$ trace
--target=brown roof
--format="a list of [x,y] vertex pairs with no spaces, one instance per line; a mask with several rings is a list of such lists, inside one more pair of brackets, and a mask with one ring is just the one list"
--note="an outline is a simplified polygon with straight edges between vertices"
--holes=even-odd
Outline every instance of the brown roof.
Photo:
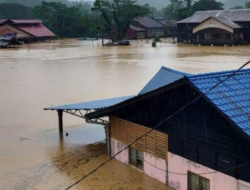
[[135,19],[133,20],[139,23],[139,24],[147,28],[161,28],[164,26],[155,20],[153,19],[152,19],[149,17],[143,17],[141,18]]
[[222,10],[204,11],[198,11],[191,16],[176,23],[200,23],[210,17],[223,17],[228,19],[234,22],[237,22],[250,21],[250,9],[237,9],[233,10]]

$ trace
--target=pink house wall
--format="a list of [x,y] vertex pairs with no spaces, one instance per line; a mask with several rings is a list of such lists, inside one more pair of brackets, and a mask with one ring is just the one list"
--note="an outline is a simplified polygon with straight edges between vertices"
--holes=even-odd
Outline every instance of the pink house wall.
[[[111,139],[111,156],[113,156],[120,151],[126,147],[127,145],[112,138]],[[129,164],[129,151],[130,150],[126,149],[123,151],[115,157],[116,159],[125,164]]]
[[154,155],[144,152],[144,173],[149,176],[165,184],[167,184],[168,180],[167,179],[167,165],[166,161],[160,158],[154,156]]
[[[177,173],[183,173],[187,174],[188,171],[198,174],[203,173],[211,172],[215,171],[211,169],[191,161],[177,155],[173,154],[169,152],[168,155],[168,169],[170,172],[168,173],[169,185],[170,186],[177,190],[187,190],[187,175],[178,175],[170,173],[171,171]],[[250,184],[236,180],[235,178],[229,176],[222,173],[213,173],[215,174],[202,175],[202,177],[204,177],[210,180],[210,190],[250,190]]]

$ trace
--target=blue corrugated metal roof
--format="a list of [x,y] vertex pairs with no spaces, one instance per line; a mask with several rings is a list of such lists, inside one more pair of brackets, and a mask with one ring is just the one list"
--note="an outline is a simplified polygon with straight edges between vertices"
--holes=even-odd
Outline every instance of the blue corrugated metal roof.
[[[250,136],[250,69],[247,69],[240,71],[234,76],[224,82],[206,94],[206,97],[214,104],[227,116],[235,123],[245,132]],[[225,72],[209,73],[205,74],[195,75],[188,77],[191,82],[203,93],[205,93],[212,87],[229,76],[236,71],[227,71]]]
[[106,99],[93,101],[85,102],[74,104],[67,105],[57,106],[46,108],[44,109],[47,110],[96,110],[106,108],[122,102],[134,97],[135,96],[123,96],[125,97],[120,97],[116,98]]
[[184,77],[185,76],[189,76],[190,74],[185,73],[170,69],[171,68],[162,67],[158,72],[147,84],[140,92],[139,95],[141,95],[157,89],[167,85],[176,81]]

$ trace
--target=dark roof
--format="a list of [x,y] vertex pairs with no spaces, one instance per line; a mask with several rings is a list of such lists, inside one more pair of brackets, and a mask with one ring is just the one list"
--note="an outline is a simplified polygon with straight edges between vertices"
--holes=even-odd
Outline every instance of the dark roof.
[[142,29],[142,28],[131,25],[130,24],[130,28],[136,31],[140,32],[141,31],[145,31],[145,29]]
[[43,21],[38,19],[30,19],[26,20],[10,20],[12,21],[16,24],[36,24],[43,23]]
[[85,102],[74,104],[58,106],[49,107],[47,108],[43,108],[46,110],[97,110],[109,107],[116,104],[120,103],[129,99],[133,98],[135,96],[125,96],[123,97],[113,98],[109,99],[97,100],[95,101]]
[[149,17],[141,17],[143,18],[138,18],[133,20],[139,23],[139,24],[147,28],[161,28],[164,26],[155,20]]
[[147,84],[140,92],[139,95],[141,95],[149,92],[167,85],[176,81],[184,77],[185,76],[189,76],[189,74],[185,73],[170,69],[171,68],[162,67],[157,73]]
[[195,12],[192,16],[182,20],[176,23],[199,23],[210,17],[224,17],[229,19],[234,22],[237,22],[250,21],[250,9],[236,9],[234,10],[222,10],[204,11],[199,11]]
[[[250,69],[246,69],[239,72],[234,76],[221,84],[207,94],[206,96],[216,107],[230,119],[246,133],[250,136]],[[212,87],[229,76],[236,71],[229,71],[225,72],[210,73],[198,75],[188,76],[189,80],[203,93],[205,93]]]

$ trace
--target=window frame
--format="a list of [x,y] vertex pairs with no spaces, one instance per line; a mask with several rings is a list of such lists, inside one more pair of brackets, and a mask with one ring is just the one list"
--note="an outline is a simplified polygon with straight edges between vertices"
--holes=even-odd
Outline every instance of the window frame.
[[[189,171],[188,170],[187,181],[187,190],[202,190],[204,189],[201,189],[200,182],[201,179],[204,179],[208,181],[209,189],[207,190],[210,190],[210,179],[204,177],[193,172]],[[190,184],[189,186],[190,181],[189,183],[189,178],[190,174],[195,175],[198,177],[198,182],[197,187],[199,188],[195,189],[191,189],[189,188]]]
[[[144,153],[141,151],[134,149],[136,148],[129,147],[129,165],[130,165],[136,168],[141,171],[145,170],[144,169]],[[131,151],[135,151],[134,157],[135,155],[134,161],[134,162],[135,163],[131,162],[130,156],[131,158]],[[138,164],[138,160],[137,157],[138,159],[138,152],[142,154],[142,160],[140,160],[139,161],[141,161],[141,165]]]

